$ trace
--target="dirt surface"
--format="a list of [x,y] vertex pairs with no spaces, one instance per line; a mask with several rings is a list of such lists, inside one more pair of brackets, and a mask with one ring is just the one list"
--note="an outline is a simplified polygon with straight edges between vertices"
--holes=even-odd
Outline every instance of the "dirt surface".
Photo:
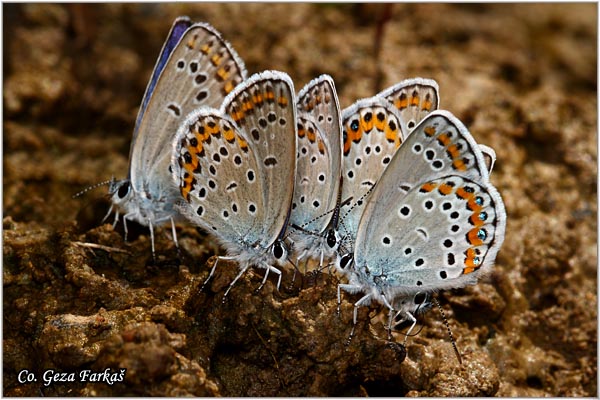
[[[4,4],[3,315],[3,395],[8,396],[151,396],[335,396],[597,396],[597,6],[593,4],[467,5],[175,4],[50,5]],[[439,311],[434,308],[419,319],[423,329],[403,347],[388,343],[378,308],[360,310],[355,336],[348,345],[354,296],[344,295],[340,316],[336,314],[336,277],[325,274],[290,288],[291,273],[286,273],[279,293],[271,280],[256,294],[262,276],[246,273],[222,304],[222,294],[238,269],[223,262],[208,289],[198,291],[219,248],[193,226],[177,227],[182,250],[178,254],[165,229],[157,231],[157,260],[152,259],[147,229],[133,226],[125,243],[121,226],[100,223],[109,206],[102,187],[74,200],[70,196],[85,187],[112,178],[126,177],[132,128],[147,80],[173,19],[180,14],[211,23],[232,43],[252,73],[267,69],[287,71],[298,89],[321,72],[333,75],[343,108],[405,78],[420,76],[438,80],[442,107],[454,113],[466,124],[477,141],[493,147],[499,156],[491,179],[504,198],[508,216],[505,241],[491,277],[472,287],[438,294],[464,362],[459,366]],[[63,372],[77,381],[44,383],[44,371]],[[105,372],[112,381],[80,381],[81,371]],[[20,384],[19,377],[38,380]]]

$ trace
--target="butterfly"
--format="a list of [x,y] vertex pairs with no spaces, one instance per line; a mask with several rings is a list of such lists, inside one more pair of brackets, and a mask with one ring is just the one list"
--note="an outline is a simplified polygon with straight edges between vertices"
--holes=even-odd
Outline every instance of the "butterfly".
[[390,310],[390,327],[393,315],[399,313],[413,322],[409,334],[415,324],[414,312],[424,303],[416,300],[418,295],[475,284],[479,278],[490,271],[504,239],[506,215],[501,197],[489,180],[489,171],[480,148],[464,125],[449,112],[438,110],[427,115],[415,128],[395,154],[368,197],[359,221],[353,250],[339,256],[338,267],[346,272],[349,282],[338,286],[338,303],[341,291],[364,294],[355,304],[353,321],[356,325],[358,307],[368,305],[374,301],[384,305]]
[[290,232],[290,236],[297,262],[303,259],[319,259],[319,266],[323,266],[323,261],[332,257],[335,253],[339,240],[337,229],[337,221],[339,214],[341,179],[341,118],[339,102],[333,79],[326,74],[312,80],[299,92],[297,104],[298,112],[297,128],[298,134],[297,173],[289,224],[294,229]]
[[291,207],[296,170],[297,135],[296,122],[296,100],[292,81],[287,74],[275,71],[266,71],[252,76],[234,89],[227,97],[219,109],[203,107],[192,112],[178,130],[172,146],[172,178],[182,198],[176,207],[187,220],[214,236],[227,251],[227,256],[217,258],[204,284],[213,276],[219,260],[233,260],[239,264],[239,272],[224,294],[223,300],[238,279],[253,265],[266,270],[260,289],[265,283],[270,272],[278,275],[278,289],[281,281],[281,272],[277,267],[287,263],[288,250],[283,240]]
[[140,107],[133,134],[129,158],[129,173],[126,179],[111,182],[109,189],[112,204],[107,216],[116,208],[114,224],[116,224],[121,213],[126,237],[128,221],[134,221],[150,228],[153,256],[155,251],[153,226],[171,222],[174,242],[178,244],[174,224],[180,217],[173,206],[179,197],[178,188],[173,185],[169,168],[172,140],[184,118],[194,109],[203,106],[219,106],[227,95],[246,78],[246,70],[243,62],[232,48],[213,27],[205,23],[192,23],[188,17],[180,17],[175,20],[155,66]]

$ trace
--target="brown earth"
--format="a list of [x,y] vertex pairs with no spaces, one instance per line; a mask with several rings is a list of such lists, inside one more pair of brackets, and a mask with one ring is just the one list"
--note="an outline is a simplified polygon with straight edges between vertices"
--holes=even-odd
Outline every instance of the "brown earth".
[[[4,5],[3,316],[3,387],[5,396],[151,396],[336,396],[597,396],[597,5],[593,4],[422,4],[399,5],[251,4],[171,4],[50,5]],[[508,216],[506,239],[491,277],[472,287],[439,294],[464,363],[457,362],[439,311],[433,309],[421,318],[422,331],[408,340],[406,360],[401,346],[389,344],[377,309],[361,309],[355,337],[346,345],[351,326],[352,305],[359,297],[344,295],[340,317],[336,313],[336,278],[326,274],[300,288],[290,288],[290,273],[278,293],[271,280],[258,294],[259,274],[246,274],[221,304],[222,293],[237,271],[234,265],[222,264],[208,290],[198,292],[209,268],[208,258],[221,250],[193,227],[179,226],[180,255],[164,230],[157,231],[157,261],[152,260],[147,229],[138,226],[124,243],[121,227],[99,223],[109,207],[102,188],[73,200],[71,196],[86,186],[126,174],[132,127],[145,85],[172,20],[180,14],[211,23],[234,45],[252,74],[267,68],[289,72],[298,89],[321,72],[333,75],[343,107],[408,77],[421,76],[438,80],[443,106],[464,121],[477,141],[494,147],[499,157],[491,179],[504,198]],[[56,383],[44,387],[42,377],[45,370],[76,373],[88,369],[99,372],[127,368],[124,383]],[[36,375],[38,382],[19,384],[18,372],[26,369]]]

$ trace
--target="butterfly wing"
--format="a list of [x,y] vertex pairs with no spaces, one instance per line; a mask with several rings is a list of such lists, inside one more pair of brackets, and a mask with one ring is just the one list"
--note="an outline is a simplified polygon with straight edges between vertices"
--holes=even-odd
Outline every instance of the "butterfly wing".
[[495,188],[489,183],[487,168],[480,149],[462,123],[448,112],[436,111],[427,116],[414,130],[396,154],[374,189],[362,215],[356,239],[355,256],[355,270],[364,279],[391,295],[421,291],[460,287],[475,282],[481,272],[490,268],[503,241],[506,217],[502,200]]
[[324,231],[333,216],[332,210],[336,209],[339,196],[341,165],[341,118],[339,102],[332,77],[323,75],[308,83],[298,94],[298,160],[295,190],[290,222],[312,232],[319,233]]
[[259,218],[265,206],[263,194],[266,189],[258,171],[260,167],[256,152],[248,144],[248,140],[230,117],[215,109],[209,108],[200,108],[190,114],[178,131],[173,144],[172,160],[173,178],[179,189],[184,201],[180,210],[188,219],[219,238],[225,243],[238,243],[253,244],[246,241],[249,232],[259,230],[265,222]]
[[340,232],[351,239],[355,238],[358,225],[367,196],[389,163],[406,136],[407,130],[398,113],[392,104],[379,96],[367,99],[360,100],[350,107],[344,110],[342,114],[343,138],[343,169],[342,200],[352,198],[351,202],[342,208],[340,215]]
[[414,129],[419,122],[427,115],[431,112],[439,108],[439,87],[436,81],[430,79],[420,78],[413,78],[402,81],[378,94],[378,96],[386,99],[392,103],[396,107],[409,130]]
[[330,162],[331,155],[329,147],[325,143],[324,134],[313,119],[306,116],[298,116],[297,124],[298,138],[297,171],[292,209],[290,216],[290,224],[297,225],[306,230],[317,233],[323,232],[330,219],[325,217],[328,210],[330,185],[334,179],[332,174]]
[[234,89],[222,104],[221,111],[232,118],[247,139],[249,145],[255,152],[258,165],[256,170],[257,178],[264,182],[262,206],[257,212],[256,219],[259,223],[248,233],[251,243],[257,242],[266,249],[285,231],[293,197],[296,168],[296,159],[297,139],[295,95],[292,81],[287,74],[275,71],[266,71],[255,75]]
[[[411,78],[403,81],[382,91],[378,96],[385,98],[396,106],[407,126],[410,131],[427,115],[431,112],[439,109],[439,87],[436,81],[430,79],[420,78]],[[488,167],[488,172],[492,171],[496,156],[493,149],[484,145],[479,146],[484,155],[485,160]]]
[[173,49],[169,51],[182,27],[176,22],[162,52],[146,92],[130,150],[130,177],[133,187],[138,191],[159,193],[158,190],[148,190],[148,185],[154,185],[160,180],[152,177],[163,174],[169,174],[168,167],[170,159],[170,143],[179,126],[191,111],[201,106],[209,106],[218,107],[229,92],[246,77],[244,64],[233,49],[212,26],[204,23],[198,23],[191,26],[182,34]]
[[133,137],[135,140],[139,124],[145,112],[148,103],[156,86],[156,83],[165,66],[168,59],[171,54],[180,41],[181,38],[185,32],[192,24],[191,20],[185,16],[176,18],[168,35],[155,66],[150,80],[146,89],[136,120]]

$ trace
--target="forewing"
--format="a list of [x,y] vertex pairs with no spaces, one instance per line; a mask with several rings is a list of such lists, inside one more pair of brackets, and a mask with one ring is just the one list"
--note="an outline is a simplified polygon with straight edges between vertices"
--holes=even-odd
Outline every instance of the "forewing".
[[[246,74],[244,65],[233,49],[214,28],[204,23],[196,23],[186,30],[170,54],[155,83],[151,80],[149,86],[154,85],[150,98],[144,100],[147,104],[134,134],[130,154],[130,178],[134,187],[138,190],[143,190],[145,185],[152,184],[153,177],[169,173],[165,169],[168,165],[171,141],[181,123],[191,111],[202,106],[218,107],[233,88],[244,79]],[[157,68],[163,66],[159,60]]]
[[339,181],[339,177],[335,178],[331,169],[331,153],[323,138],[324,134],[315,122],[307,117],[299,116],[297,121],[298,139],[297,169],[292,208],[290,216],[290,224],[295,224],[310,232],[321,233],[327,226],[331,217],[332,213],[326,213],[335,207],[335,202],[332,198],[331,188],[334,181]]
[[135,139],[139,124],[145,112],[148,103],[156,86],[156,83],[166,64],[171,54],[180,41],[181,38],[185,32],[192,24],[191,20],[187,16],[176,18],[167,37],[155,66],[150,80],[147,86],[136,120],[134,131],[133,139]]

